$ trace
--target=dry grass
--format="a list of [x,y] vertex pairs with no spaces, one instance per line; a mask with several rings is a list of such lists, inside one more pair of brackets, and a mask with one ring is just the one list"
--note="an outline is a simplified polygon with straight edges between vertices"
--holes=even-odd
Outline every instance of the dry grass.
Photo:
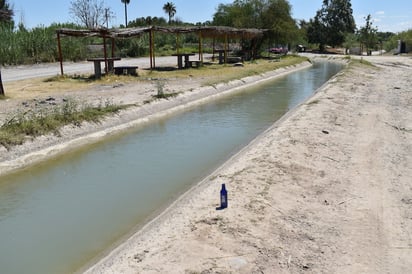
[[279,63],[272,60],[259,60],[252,62],[245,62],[242,67],[236,67],[232,65],[223,65],[215,64],[205,65],[200,68],[195,68],[184,70],[163,71],[159,70],[139,72],[142,77],[147,79],[150,78],[164,79],[177,78],[185,78],[189,75],[195,78],[201,79],[202,85],[215,85],[219,83],[224,83],[229,81],[263,73],[269,71],[288,66],[300,63],[308,59],[304,57],[292,56],[283,57]]
[[25,110],[24,112],[18,112],[10,116],[4,124],[0,126],[0,144],[8,149],[13,146],[23,144],[29,137],[34,138],[46,134],[53,133],[59,136],[59,129],[66,125],[71,124],[79,127],[84,121],[98,123],[103,117],[117,112],[128,107],[127,105],[119,106],[114,104],[109,101],[103,102],[96,106],[85,104],[81,104],[73,100],[66,100],[63,104],[50,107],[39,106],[32,109]]
[[34,99],[34,98],[50,96],[71,91],[79,91],[86,90],[101,85],[120,83],[131,83],[145,81],[151,81],[154,79],[171,79],[193,77],[199,79],[204,86],[208,85],[212,85],[262,73],[298,63],[308,59],[302,57],[292,56],[287,56],[279,62],[275,62],[268,60],[258,60],[254,62],[245,62],[243,67],[235,67],[232,65],[218,65],[216,64],[206,65],[200,68],[195,68],[183,70],[139,70],[139,77],[110,75],[99,80],[95,80],[89,75],[74,75],[58,76],[46,78],[36,78],[5,83],[4,85],[6,92],[7,98],[12,99]]

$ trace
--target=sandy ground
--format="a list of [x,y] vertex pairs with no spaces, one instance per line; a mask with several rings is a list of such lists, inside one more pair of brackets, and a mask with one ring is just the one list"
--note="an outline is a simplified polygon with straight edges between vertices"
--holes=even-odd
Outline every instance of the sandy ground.
[[[412,60],[408,57],[363,57],[376,66],[354,66],[324,85],[312,98],[288,114],[236,155],[218,170],[184,195],[158,217],[133,235],[87,271],[89,273],[408,273],[412,267],[412,138]],[[8,151],[0,147],[0,174],[26,165],[80,145],[97,140],[120,130],[188,106],[216,97],[240,87],[301,68],[294,67],[214,87],[202,87],[192,79],[167,84],[170,91],[186,88],[186,92],[172,100],[162,100],[149,105],[129,110],[98,125],[91,124],[81,128],[66,127],[62,132],[62,137],[46,136]],[[134,85],[100,87],[87,93],[79,92],[84,100],[96,101],[96,93],[103,94],[116,102],[139,103],[154,94],[153,86],[140,86],[137,93]],[[229,208],[218,211],[220,183],[225,183],[229,193]],[[16,107],[16,102],[2,102],[3,109]]]
[[[90,269],[87,273],[408,273],[412,268],[412,106],[412,60],[407,57],[372,57],[367,59],[377,67],[366,66],[350,68],[324,86],[309,100],[293,111],[254,141],[203,182],[187,193],[160,216],[135,234]],[[225,183],[229,193],[229,208],[218,211],[220,183]]]

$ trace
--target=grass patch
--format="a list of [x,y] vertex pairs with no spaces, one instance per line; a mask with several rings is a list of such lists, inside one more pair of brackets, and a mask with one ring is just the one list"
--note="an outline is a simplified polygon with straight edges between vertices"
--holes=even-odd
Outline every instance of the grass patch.
[[161,94],[157,94],[152,96],[153,98],[158,99],[167,99],[175,97],[180,93],[163,93]]
[[66,74],[62,75],[58,75],[47,78],[43,80],[45,83],[56,82],[91,82],[95,79],[93,75],[77,75],[79,74],[69,75]]
[[153,70],[149,70],[143,69],[139,70],[139,77],[131,76],[119,76],[110,74],[99,79],[94,79],[93,75],[57,75],[52,77],[28,79],[4,83],[8,98],[13,99],[32,99],[41,96],[51,96],[54,94],[65,92],[87,90],[94,86],[103,85],[108,85],[122,83],[134,83],[150,81],[154,79],[181,79],[189,77],[202,79],[202,86],[210,86],[231,81],[237,79],[262,73],[283,67],[300,63],[309,59],[292,55],[288,55],[281,58],[281,62],[274,62],[270,60],[260,59],[250,62],[245,62],[243,67],[235,67],[232,65],[220,65],[216,64],[206,65],[200,68],[195,68],[179,70],[174,67],[168,68],[160,68]]
[[280,68],[298,64],[308,60],[308,59],[304,57],[292,56],[285,56],[280,61],[264,60],[257,60],[250,62],[246,62],[243,67],[235,67],[231,65],[217,65],[205,68],[205,70],[199,69],[202,73],[203,77],[207,78],[202,85],[206,86],[214,86],[220,83],[226,83],[234,80],[256,75],[259,75],[266,72],[275,70]]
[[363,65],[375,68],[378,68],[375,65],[361,57],[360,59],[356,58],[352,58],[351,60],[351,64],[358,65]]
[[314,105],[320,103],[320,100],[318,99],[314,99],[316,100],[313,100],[307,103],[307,105]]
[[87,104],[81,105],[76,101],[69,99],[60,105],[47,108],[31,109],[16,114],[7,120],[0,128],[0,144],[9,149],[13,146],[23,144],[25,140],[52,133],[59,136],[59,129],[66,125],[71,125],[80,126],[84,121],[98,123],[103,117],[113,113],[116,113],[128,106],[118,106],[108,101],[102,102],[97,106],[92,106]]
[[286,56],[281,58],[281,62],[275,62],[271,60],[260,59],[249,62],[245,62],[243,67],[236,67],[230,64],[206,64],[199,68],[193,68],[180,70],[174,69],[144,70],[139,73],[142,79],[165,79],[163,80],[172,79],[187,78],[188,76],[202,79],[202,86],[213,86],[221,83],[225,83],[245,77],[261,74],[268,71],[272,71],[280,68],[308,61],[309,58],[291,55]]

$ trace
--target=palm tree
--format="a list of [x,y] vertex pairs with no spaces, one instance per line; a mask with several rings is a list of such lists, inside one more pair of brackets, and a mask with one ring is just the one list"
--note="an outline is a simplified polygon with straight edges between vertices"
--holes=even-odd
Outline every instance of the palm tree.
[[130,2],[130,0],[121,0],[122,4],[123,2],[125,6],[125,25],[127,28],[127,6]]
[[169,18],[169,26],[171,23],[171,21],[174,16],[176,13],[176,6],[171,2],[167,2],[163,7],[164,12],[168,14]]

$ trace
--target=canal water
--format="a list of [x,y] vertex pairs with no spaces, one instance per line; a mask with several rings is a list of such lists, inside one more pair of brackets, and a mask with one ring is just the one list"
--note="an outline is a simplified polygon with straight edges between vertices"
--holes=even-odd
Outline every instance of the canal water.
[[128,133],[75,152],[67,154],[57,159],[0,179],[0,272],[5,274],[24,273],[71,273],[86,263],[135,227],[145,221],[150,214],[169,203],[180,194],[201,180],[291,109],[312,95],[314,91],[340,70],[342,66],[334,63],[320,62],[309,68],[236,94],[154,122],[132,130]]

